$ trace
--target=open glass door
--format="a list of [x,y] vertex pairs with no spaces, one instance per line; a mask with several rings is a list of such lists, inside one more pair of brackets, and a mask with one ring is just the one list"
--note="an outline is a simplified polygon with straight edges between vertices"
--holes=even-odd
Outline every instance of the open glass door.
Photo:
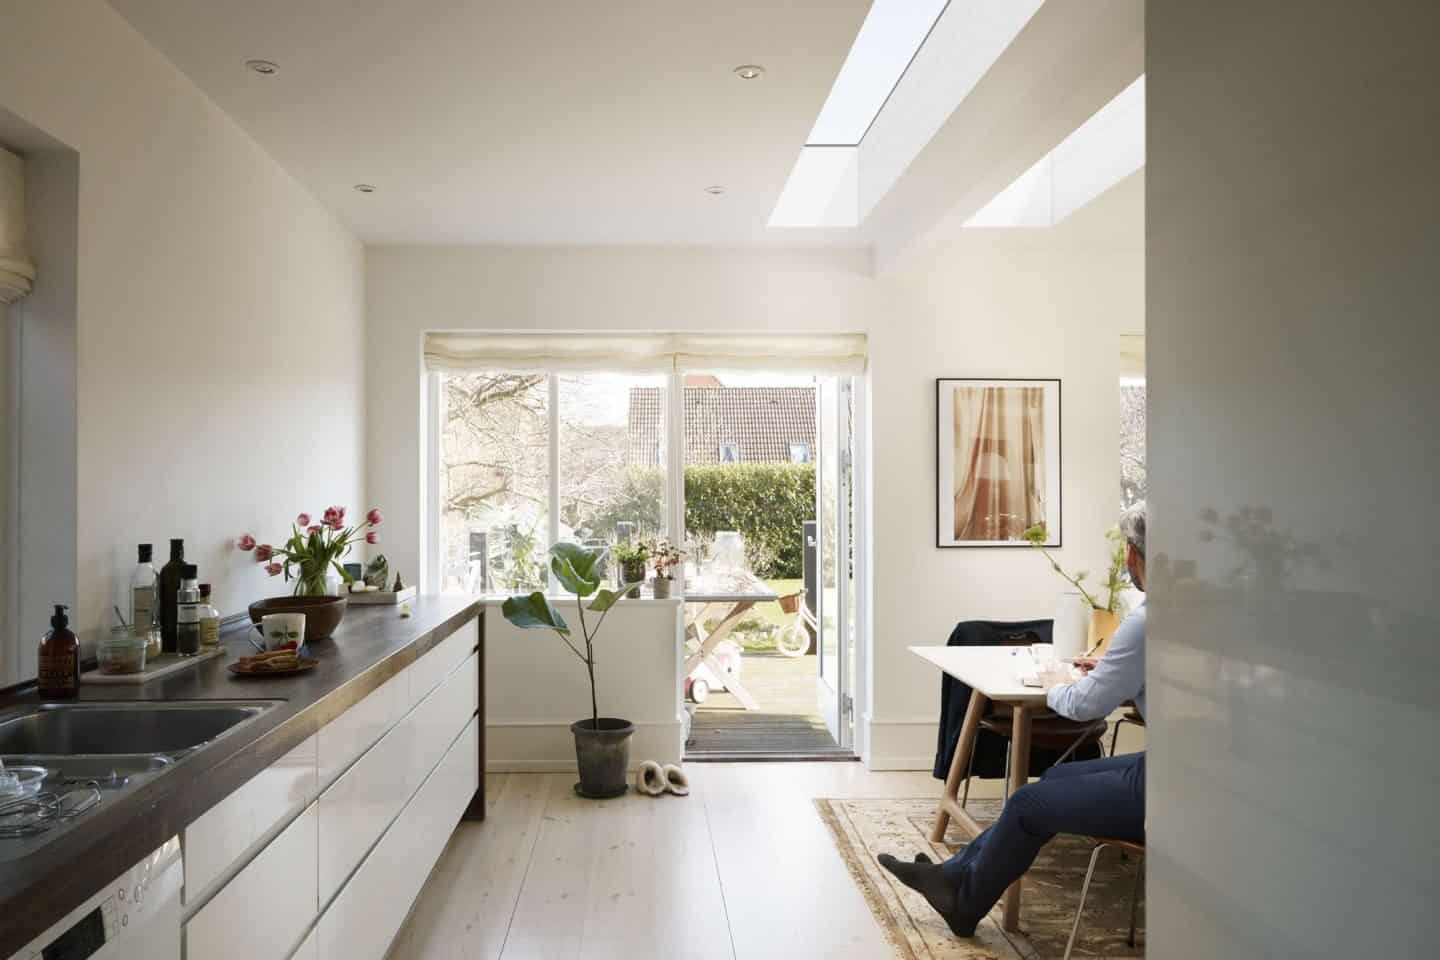
[[823,377],[818,379],[817,429],[819,436],[816,493],[816,545],[818,573],[814,608],[820,627],[817,643],[817,708],[835,742],[842,748],[853,749],[854,618],[855,604],[854,566],[852,562],[853,509],[852,483],[853,445],[853,389],[850,377]]

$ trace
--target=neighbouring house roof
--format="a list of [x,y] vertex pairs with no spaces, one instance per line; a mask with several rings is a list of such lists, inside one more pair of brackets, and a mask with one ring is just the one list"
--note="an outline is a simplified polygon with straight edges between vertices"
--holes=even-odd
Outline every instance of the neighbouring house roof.
[[[816,390],[811,387],[737,387],[685,386],[686,464],[720,464],[722,445],[734,445],[741,463],[792,463],[792,444],[806,444],[806,459],[814,459],[816,448]],[[661,462],[662,423],[665,416],[663,389],[655,387],[635,387],[630,389],[628,423],[629,445],[627,462],[637,465],[654,465]]]

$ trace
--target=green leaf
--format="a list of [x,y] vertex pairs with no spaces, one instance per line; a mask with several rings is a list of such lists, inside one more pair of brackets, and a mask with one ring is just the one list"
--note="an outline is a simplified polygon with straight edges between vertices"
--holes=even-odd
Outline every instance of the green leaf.
[[332,560],[331,565],[342,578],[343,582],[347,584],[354,582],[354,578],[336,561]]
[[625,597],[628,591],[641,585],[643,581],[623,585],[618,590],[604,589],[599,590],[589,607],[591,611],[603,612],[616,604]]
[[552,606],[543,592],[537,591],[526,595],[517,595],[509,597],[502,606],[502,613],[507,621],[520,628],[529,629],[549,628],[568,638],[571,629],[558,611]]
[[600,577],[597,570],[601,552],[568,542],[560,542],[551,546],[551,569],[557,579],[566,590],[582,598],[592,595],[600,586]]

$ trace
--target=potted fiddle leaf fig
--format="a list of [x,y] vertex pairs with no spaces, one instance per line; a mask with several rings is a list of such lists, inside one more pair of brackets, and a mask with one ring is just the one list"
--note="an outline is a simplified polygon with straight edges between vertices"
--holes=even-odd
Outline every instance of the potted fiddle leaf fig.
[[[551,630],[584,665],[589,679],[592,717],[572,723],[580,781],[574,787],[579,796],[598,799],[620,796],[626,792],[630,739],[636,727],[629,720],[600,716],[596,691],[594,642],[608,613],[637,584],[627,582],[615,590],[601,588],[603,577],[601,562],[605,551],[562,541],[550,547],[550,569],[557,582],[575,598],[579,629],[575,631],[542,591],[510,596],[501,609],[508,622],[523,629]],[[587,618],[587,612],[595,616],[593,624]]]

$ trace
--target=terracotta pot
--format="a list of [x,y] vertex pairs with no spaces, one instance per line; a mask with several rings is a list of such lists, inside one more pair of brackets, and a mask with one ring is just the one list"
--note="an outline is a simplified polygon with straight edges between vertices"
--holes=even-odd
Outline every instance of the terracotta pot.
[[344,596],[283,596],[264,599],[249,605],[249,614],[253,622],[258,625],[265,614],[284,612],[304,613],[306,617],[305,642],[327,638],[331,636],[344,616],[348,601]]

